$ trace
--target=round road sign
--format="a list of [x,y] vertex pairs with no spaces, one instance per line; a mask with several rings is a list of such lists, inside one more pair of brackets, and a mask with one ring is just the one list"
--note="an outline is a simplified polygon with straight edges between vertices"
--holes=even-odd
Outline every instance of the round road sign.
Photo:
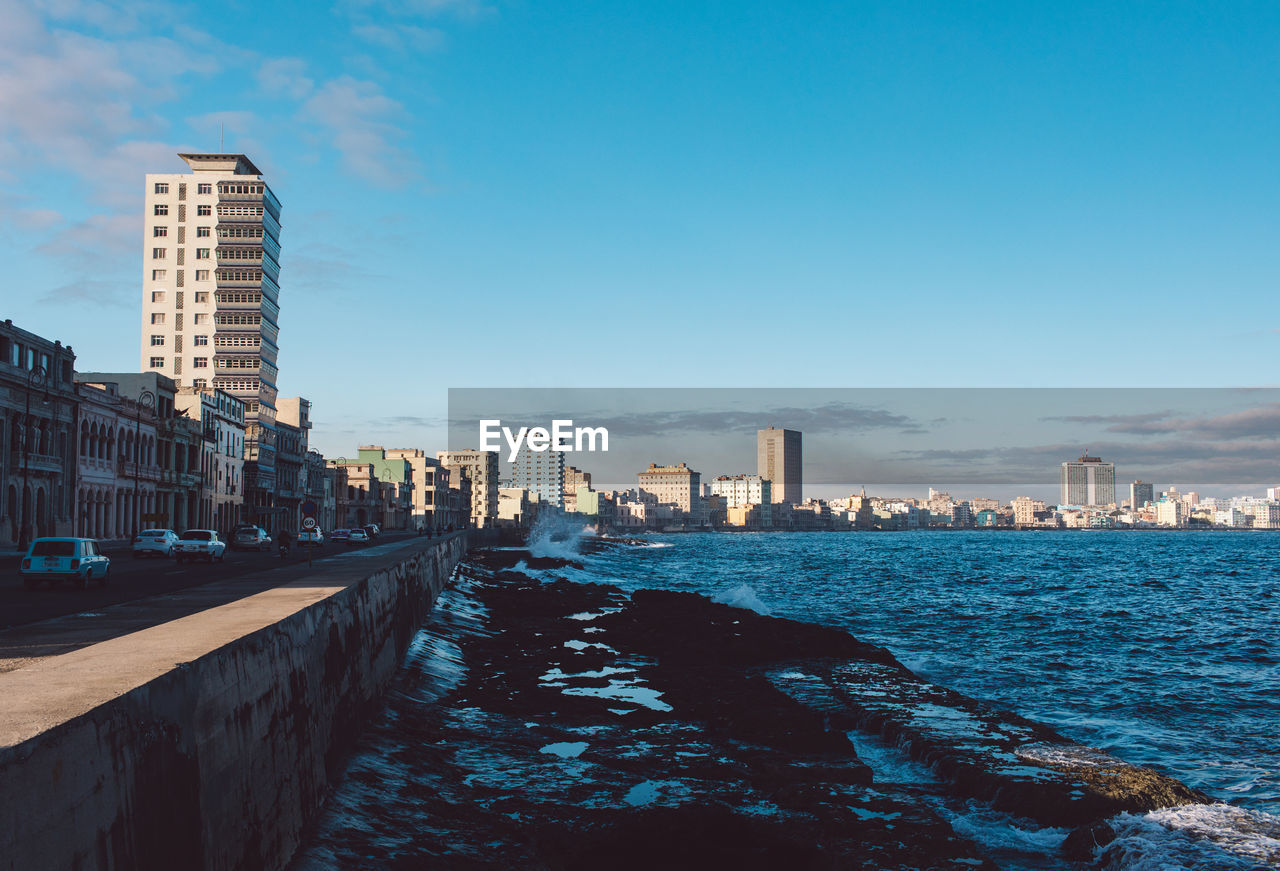
[[316,528],[316,518],[309,516],[302,519],[302,527],[306,530],[310,530]]
[[318,507],[313,500],[307,500],[300,506],[302,514],[308,516],[317,514]]

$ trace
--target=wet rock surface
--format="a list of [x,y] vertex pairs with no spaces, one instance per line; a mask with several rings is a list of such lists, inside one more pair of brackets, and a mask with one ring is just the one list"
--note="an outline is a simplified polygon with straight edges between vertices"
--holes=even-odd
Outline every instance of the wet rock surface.
[[[957,833],[940,808],[948,801],[981,801],[1048,826],[1077,829],[1063,849],[1086,861],[1105,840],[1103,820],[1120,811],[1140,811],[1203,799],[1176,781],[1073,744],[1049,729],[920,680],[885,651],[834,629],[761,615],[686,593],[650,590],[632,592],[549,577],[565,563],[512,550],[473,553],[416,640],[383,722],[372,732],[332,801],[321,830],[294,867],[439,868],[998,868],[979,845]],[[875,735],[937,772],[939,788],[902,783],[859,758],[850,734]],[[538,580],[523,572],[544,569]]]

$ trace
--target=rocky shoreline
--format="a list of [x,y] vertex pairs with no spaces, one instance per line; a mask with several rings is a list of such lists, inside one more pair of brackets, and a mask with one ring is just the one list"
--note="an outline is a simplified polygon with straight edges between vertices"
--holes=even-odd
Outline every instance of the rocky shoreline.
[[[459,868],[997,868],[1001,864],[939,812],[946,803],[977,802],[1061,831],[1062,863],[1081,868],[1106,860],[1110,816],[1209,800],[1175,780],[1074,744],[1050,729],[920,680],[882,648],[868,645],[836,629],[758,614],[687,593],[620,589],[554,577],[567,563],[510,549],[473,552],[417,640],[383,721],[366,740],[316,837],[294,867]],[[859,757],[855,736],[900,748],[934,773],[931,783],[902,782]]]

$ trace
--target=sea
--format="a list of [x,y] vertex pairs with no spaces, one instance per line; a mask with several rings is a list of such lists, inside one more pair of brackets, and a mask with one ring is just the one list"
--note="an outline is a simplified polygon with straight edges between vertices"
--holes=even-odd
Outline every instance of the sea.
[[[758,612],[842,628],[862,640],[883,646],[921,677],[1054,727],[1069,738],[1135,764],[1154,768],[1208,794],[1216,802],[1113,819],[1119,840],[1107,854],[1106,868],[1168,871],[1279,867],[1280,858],[1280,535],[1263,531],[920,531],[891,533],[725,533],[654,535],[627,545],[584,554],[577,535],[543,535],[530,542],[534,555],[569,557],[583,566],[550,572],[581,582],[691,591]],[[1065,832],[1047,831],[977,805],[939,807],[957,831],[981,844],[1001,867],[1020,869],[1066,867],[1056,853]],[[876,770],[895,765],[902,779],[930,776],[888,747],[859,742],[858,755],[874,756]],[[429,661],[411,659],[406,668],[431,668]]]

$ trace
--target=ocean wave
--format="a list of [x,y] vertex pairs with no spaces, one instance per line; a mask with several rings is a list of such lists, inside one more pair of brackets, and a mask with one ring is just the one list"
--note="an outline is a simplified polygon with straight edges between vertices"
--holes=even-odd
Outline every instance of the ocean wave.
[[581,543],[583,538],[595,529],[564,515],[540,514],[529,533],[527,548],[531,556],[543,558],[549,557],[570,560],[579,560],[581,556]]
[[712,597],[713,601],[735,607],[748,609],[765,616],[770,615],[770,610],[759,597],[753,588],[746,584],[741,584],[721,592]]
[[1111,821],[1118,837],[1100,852],[1100,866],[1108,871],[1231,871],[1251,871],[1260,867],[1280,868],[1280,819],[1267,813],[1249,810],[1222,803],[1204,805],[1192,804],[1157,810],[1141,815],[1123,814]]

